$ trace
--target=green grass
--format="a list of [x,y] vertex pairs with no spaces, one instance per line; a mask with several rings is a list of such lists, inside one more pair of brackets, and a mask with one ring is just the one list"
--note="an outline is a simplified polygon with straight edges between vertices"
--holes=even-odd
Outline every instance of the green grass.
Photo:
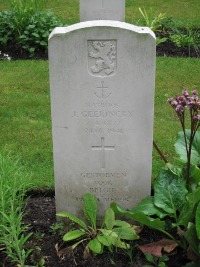
[[[32,61],[0,61],[0,115],[0,123],[1,127],[0,136],[0,150],[11,153],[12,157],[20,156],[21,160],[21,164],[26,166],[27,171],[32,175],[33,184],[39,187],[53,187],[53,170],[52,147],[49,88],[48,65],[48,61]],[[182,89],[187,89],[191,90],[199,87],[199,78],[200,60],[196,59],[170,58],[157,58],[157,69],[156,82],[155,105],[154,139],[171,163],[174,162],[176,156],[173,147],[177,132],[181,130],[179,123],[172,109],[166,102],[168,98],[176,94],[180,93]],[[157,177],[160,167],[165,165],[154,150],[153,157],[153,178]]]
[[[160,13],[165,13],[169,17],[173,17],[184,22],[184,23],[196,26],[200,24],[200,0],[180,0],[176,1],[172,0],[167,0],[163,1],[157,0],[126,0],[126,21],[130,23],[134,23],[140,19],[141,15],[138,9],[139,7],[143,7],[146,9],[147,13],[150,17],[158,15]],[[48,0],[46,4],[47,8],[52,10],[56,14],[63,18],[67,23],[67,24],[71,24],[79,21],[79,0],[58,0],[56,1],[52,0]],[[0,10],[4,10],[9,8],[9,0],[0,0]]]
[[0,83],[1,90],[0,95],[0,107],[1,143],[1,148],[7,152],[11,151],[12,155],[14,156],[19,154],[22,160],[22,164],[27,166],[28,170],[32,175],[33,181],[40,186],[51,186],[53,174],[52,159],[51,125],[50,112],[49,82],[48,73],[48,61],[12,61],[10,62],[0,62],[0,73],[1,78]]

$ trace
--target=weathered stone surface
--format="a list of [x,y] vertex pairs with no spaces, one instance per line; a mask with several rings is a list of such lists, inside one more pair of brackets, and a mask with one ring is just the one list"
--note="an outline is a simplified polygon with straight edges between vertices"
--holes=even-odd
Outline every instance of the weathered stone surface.
[[108,20],[125,21],[125,0],[80,0],[80,20],[81,22],[85,21],[96,20]]
[[101,216],[110,203],[114,201],[126,208],[130,209],[145,196],[150,193],[151,183],[152,148],[153,116],[154,85],[155,75],[155,36],[149,28],[141,28],[121,22],[101,21],[94,21],[90,22],[83,22],[72,26],[61,28],[57,28],[50,34],[49,43],[50,80],[51,88],[52,116],[54,156],[56,201],[57,211],[67,211],[81,217],[83,204],[82,195],[88,192],[95,194],[99,202],[99,215]]

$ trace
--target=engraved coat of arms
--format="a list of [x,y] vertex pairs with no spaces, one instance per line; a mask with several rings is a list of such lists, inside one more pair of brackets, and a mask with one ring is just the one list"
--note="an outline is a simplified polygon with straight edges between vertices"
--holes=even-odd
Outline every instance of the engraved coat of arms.
[[102,77],[111,76],[115,74],[116,70],[116,41],[114,40],[101,40],[97,41],[88,41],[88,65],[89,73],[94,76],[98,76]]

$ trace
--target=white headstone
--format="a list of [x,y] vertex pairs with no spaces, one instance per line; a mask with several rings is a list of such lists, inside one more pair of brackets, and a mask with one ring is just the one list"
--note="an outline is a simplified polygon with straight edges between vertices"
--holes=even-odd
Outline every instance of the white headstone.
[[67,211],[81,217],[83,204],[83,195],[89,192],[95,194],[99,202],[99,215],[102,215],[111,202],[116,202],[128,209],[131,208],[150,192],[151,185],[153,110],[155,71],[155,36],[149,28],[141,28],[121,22],[112,21],[93,21],[89,22],[83,22],[69,27],[57,28],[51,33],[49,40],[50,81],[51,91],[53,139],[54,156],[56,205],[58,211]]
[[80,20],[81,22],[85,21],[96,20],[109,20],[124,21],[125,19],[125,0],[80,0]]

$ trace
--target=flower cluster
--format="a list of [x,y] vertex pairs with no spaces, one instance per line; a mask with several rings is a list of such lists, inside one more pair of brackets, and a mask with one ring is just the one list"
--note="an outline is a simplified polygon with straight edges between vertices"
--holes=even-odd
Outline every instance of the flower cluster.
[[198,96],[198,91],[193,89],[191,97],[188,92],[189,91],[183,90],[181,96],[176,95],[175,99],[171,98],[168,99],[168,103],[174,108],[179,118],[184,116],[184,111],[186,107],[190,112],[192,120],[200,121],[200,115],[198,114],[200,109],[200,100]]
[[2,59],[9,60],[10,62],[11,58],[8,54],[2,53],[0,50],[0,61]]

